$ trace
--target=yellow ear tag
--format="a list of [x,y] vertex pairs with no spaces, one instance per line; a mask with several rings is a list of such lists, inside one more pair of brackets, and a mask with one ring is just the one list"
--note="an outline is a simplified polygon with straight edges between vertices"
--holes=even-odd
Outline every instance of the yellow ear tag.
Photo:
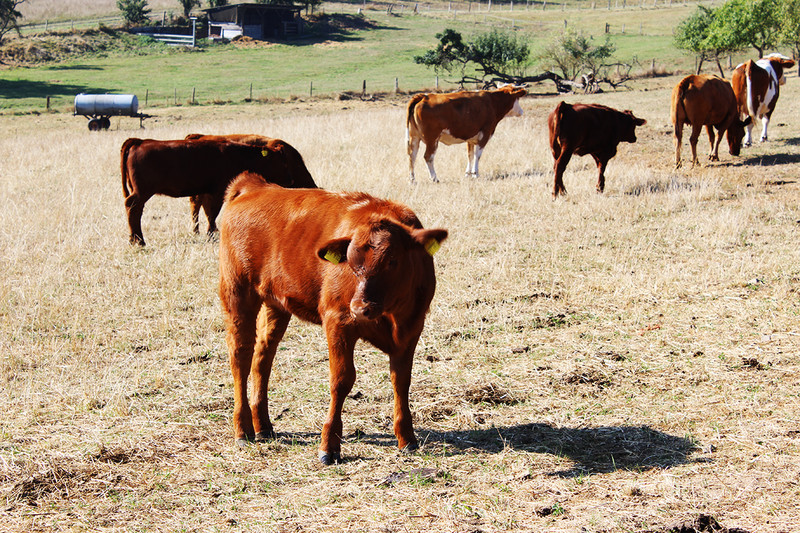
[[269,153],[270,152],[266,149],[263,149],[261,152],[261,153],[263,157],[267,157]]
[[435,239],[431,239],[425,244],[425,248],[429,255],[434,256],[435,253],[439,250],[441,246],[439,242]]
[[334,264],[338,264],[341,262],[341,258],[342,258],[340,254],[334,251],[330,250],[328,250],[325,255],[324,259]]

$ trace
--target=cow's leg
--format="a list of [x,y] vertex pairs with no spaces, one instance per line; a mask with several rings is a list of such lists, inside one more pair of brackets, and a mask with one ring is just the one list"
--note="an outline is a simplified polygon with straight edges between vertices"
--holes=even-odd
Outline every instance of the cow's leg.
[[147,199],[140,197],[137,193],[133,193],[125,199],[125,203],[130,231],[130,235],[129,240],[131,244],[145,245],[141,227],[141,221],[144,205]]
[[343,426],[341,417],[342,409],[345,399],[352,389],[356,375],[353,360],[353,351],[357,339],[350,336],[336,323],[335,318],[324,323],[329,348],[330,388],[330,402],[327,418],[323,426],[319,451],[319,461],[326,465],[341,462],[341,443]]
[[562,146],[560,155],[556,157],[554,167],[555,177],[554,182],[553,197],[555,198],[562,194],[566,194],[567,192],[563,183],[563,174],[572,156],[572,147]]
[[476,169],[477,163],[473,164],[475,156],[476,150],[476,145],[468,140],[467,144],[468,152],[468,157],[467,166],[465,172],[465,177],[477,176],[477,171]]
[[714,126],[710,125],[707,125],[706,128],[711,146],[711,151],[709,154],[709,161],[719,161],[718,151],[719,147],[724,135],[724,130],[719,130],[715,138]]
[[200,196],[192,196],[189,198],[193,233],[199,234],[199,214],[202,203]]
[[274,438],[275,434],[269,417],[268,396],[268,388],[271,371],[278,345],[283,337],[290,319],[291,314],[272,307],[262,306],[257,321],[257,336],[251,368],[252,384],[252,397],[250,401],[252,420],[256,441]]
[[609,159],[600,155],[592,154],[592,158],[593,157],[597,165],[599,173],[598,176],[598,181],[596,187],[596,191],[599,193],[603,193],[605,184],[605,177],[604,173]]
[[745,126],[745,136],[743,140],[743,147],[748,147],[752,145],[752,130],[754,125],[752,120]]
[[409,156],[410,172],[410,179],[413,184],[415,181],[414,167],[416,158],[419,150],[420,138],[414,135],[411,135],[410,131],[407,130],[407,151]]
[[256,334],[257,318],[260,306],[257,295],[253,292],[233,287],[223,281],[220,290],[221,302],[227,326],[226,340],[229,356],[229,361],[234,382],[234,414],[233,418],[234,434],[237,444],[241,446],[255,439],[255,432],[253,424],[253,417],[248,400],[247,387],[248,378],[252,367]]
[[426,141],[426,150],[424,156],[429,172],[432,182],[439,182],[434,169],[434,164],[433,164],[435,153],[437,149],[438,145],[438,141],[433,141],[429,143]]
[[216,220],[222,208],[224,200],[224,190],[216,193],[202,195],[202,203],[208,222],[208,235],[211,236],[217,231]]
[[[765,115],[762,119],[762,132],[760,140],[762,142],[768,141],[767,129],[770,121],[770,115]],[[748,128],[752,129],[753,125],[752,120],[748,127]]]
[[477,178],[479,174],[479,161],[482,155],[483,149],[484,151],[485,144],[477,143],[474,149],[474,156],[473,175]]
[[702,125],[692,124],[692,131],[689,138],[692,155],[692,167],[693,167],[699,164],[697,156],[697,145],[701,131],[702,131]]
[[674,133],[675,155],[675,169],[682,167],[681,158],[681,150],[683,127],[683,123],[679,121],[674,125]]
[[417,449],[418,443],[414,434],[412,416],[409,404],[409,391],[411,379],[414,353],[418,336],[405,349],[390,355],[390,370],[394,395],[394,432],[398,440],[398,447],[403,451],[409,452]]

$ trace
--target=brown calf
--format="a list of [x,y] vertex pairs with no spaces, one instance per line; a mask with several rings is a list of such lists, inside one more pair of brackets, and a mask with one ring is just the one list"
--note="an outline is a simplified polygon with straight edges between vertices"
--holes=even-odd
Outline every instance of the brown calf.
[[[283,163],[289,176],[296,182],[298,187],[315,187],[314,181],[306,167],[301,154],[290,144],[280,139],[251,134],[206,135],[200,134],[190,134],[185,137],[186,140],[213,140],[223,142],[237,142],[261,147],[279,155],[284,159]],[[199,213],[202,206],[208,220],[208,235],[216,231],[216,222],[211,216],[215,199],[212,195],[199,195],[190,197],[190,205],[192,221],[192,228],[194,233],[199,233]]]
[[555,161],[554,167],[555,175],[553,197],[567,193],[563,181],[563,174],[573,154],[581,156],[589,154],[595,159],[599,172],[596,190],[603,193],[605,184],[605,171],[608,161],[616,155],[618,142],[627,142],[632,143],[636,141],[635,128],[646,123],[646,119],[636,118],[630,110],[621,111],[597,104],[576,104],[572,105],[561,101],[548,117],[550,144]]
[[[331,398],[327,417],[322,430],[319,457],[324,464],[339,462],[342,434],[341,408],[356,379],[353,352],[356,342],[362,338],[388,354],[394,394],[394,430],[400,450],[414,450],[418,444],[413,429],[408,397],[414,351],[436,286],[432,255],[447,236],[446,229],[423,229],[415,214],[407,207],[361,193],[341,194],[316,189],[292,190],[270,185],[247,173],[232,183],[226,195],[227,204],[220,223],[220,297],[227,327],[227,342],[234,383],[234,434],[238,443],[275,436],[268,412],[268,384],[274,357],[291,316],[322,325],[328,341]],[[247,383],[252,372],[253,397],[248,400]]]
[[129,138],[123,144],[121,150],[121,165],[122,183],[132,244],[145,245],[141,227],[141,218],[144,206],[148,199],[157,194],[175,197],[209,195],[209,221],[215,220],[222,206],[225,190],[234,177],[244,171],[250,171],[260,175],[264,180],[288,187],[316,187],[310,175],[297,176],[288,170],[285,157],[280,153],[257,146],[210,140],[160,140]]
[[[674,135],[676,151],[676,169],[681,166],[681,148],[683,125],[688,124],[692,126],[692,132],[690,136],[690,144],[692,152],[692,166],[698,164],[696,148],[700,133],[704,125],[707,131],[711,148],[709,155],[709,161],[719,161],[718,151],[723,135],[727,133],[730,155],[739,156],[744,135],[744,126],[750,123],[750,118],[743,122],[739,118],[736,99],[731,85],[728,81],[715,76],[701,75],[689,75],[682,79],[673,90],[671,98],[671,117],[674,127]],[[714,128],[717,130],[716,140]]]

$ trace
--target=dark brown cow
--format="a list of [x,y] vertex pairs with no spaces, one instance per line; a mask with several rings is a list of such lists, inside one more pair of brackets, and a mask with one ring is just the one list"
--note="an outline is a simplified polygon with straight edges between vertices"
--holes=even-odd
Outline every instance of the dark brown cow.
[[424,141],[426,148],[424,156],[432,181],[438,182],[433,163],[439,140],[447,145],[468,142],[468,164],[465,172],[466,176],[478,177],[478,163],[484,148],[492,136],[500,120],[507,116],[521,116],[523,112],[518,100],[527,93],[525,89],[517,88],[509,85],[496,90],[486,91],[463,91],[445,94],[421,93],[413,96],[407,107],[407,147],[410,163],[410,181],[415,182],[414,165],[419,148],[420,140]]
[[[394,394],[394,430],[400,450],[412,450],[417,447],[408,398],[414,352],[436,287],[432,255],[447,236],[445,229],[423,229],[415,214],[407,207],[361,193],[339,194],[316,189],[292,190],[270,185],[247,173],[232,183],[226,196],[227,205],[220,222],[220,296],[227,327],[227,342],[234,383],[234,432],[237,443],[274,437],[268,410],[268,383],[274,356],[291,316],[322,325],[328,341],[331,401],[319,444],[319,459],[327,465],[339,461],[342,432],[341,408],[356,379],[353,358],[354,345],[362,338],[388,354]],[[253,397],[248,399],[247,382],[252,371]]]
[[[689,75],[682,79],[673,90],[671,98],[671,117],[674,127],[674,135],[676,151],[676,168],[681,167],[681,143],[684,123],[692,126],[692,132],[690,136],[690,144],[692,152],[692,166],[698,164],[696,148],[700,133],[704,125],[707,131],[711,148],[709,155],[709,161],[719,161],[718,151],[723,135],[727,133],[730,155],[739,156],[744,135],[744,126],[750,123],[749,117],[745,122],[740,120],[735,96],[730,82],[716,76],[700,75]],[[717,131],[716,140],[714,127]]]
[[551,148],[555,161],[555,175],[553,197],[567,193],[563,181],[563,174],[573,154],[581,156],[589,154],[595,159],[599,172],[596,190],[603,193],[605,184],[605,171],[608,161],[616,155],[618,142],[636,142],[635,128],[646,123],[646,119],[636,118],[630,110],[621,111],[597,104],[577,104],[571,105],[562,101],[556,107],[549,116],[548,120]]
[[[280,155],[285,159],[284,163],[291,178],[298,183],[314,183],[313,179],[307,169],[300,153],[292,146],[283,140],[252,134],[205,135],[201,134],[189,134],[184,139],[191,140],[203,139],[225,142],[237,142],[262,147]],[[215,200],[214,195],[200,195],[190,197],[190,205],[192,221],[192,228],[195,233],[199,233],[199,213],[202,206],[208,220],[208,235],[213,234],[216,230],[216,223],[210,216]],[[313,185],[303,185],[307,187]]]
[[747,126],[743,146],[750,146],[752,142],[752,128],[757,119],[762,119],[762,132],[760,142],[768,141],[767,129],[778,99],[781,86],[787,81],[783,71],[794,66],[794,61],[780,54],[771,54],[755,62],[751,60],[737,66],[732,75],[731,83],[737,102],[740,118],[750,117],[751,121]]
[[121,165],[122,183],[132,244],[145,245],[141,227],[141,218],[144,206],[148,199],[157,194],[175,197],[210,195],[208,221],[215,220],[221,209],[226,188],[233,178],[243,171],[251,171],[262,176],[264,180],[288,187],[316,187],[310,176],[296,176],[287,169],[286,158],[280,153],[257,146],[209,140],[172,140],[166,141],[147,139],[129,138],[123,144],[121,150]]

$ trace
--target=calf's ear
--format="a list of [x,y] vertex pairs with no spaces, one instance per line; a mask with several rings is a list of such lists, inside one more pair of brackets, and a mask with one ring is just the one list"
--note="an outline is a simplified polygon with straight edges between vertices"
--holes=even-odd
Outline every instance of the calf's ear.
[[448,237],[448,231],[444,229],[418,229],[413,232],[412,236],[416,242],[422,245],[432,257],[440,247],[442,242]]
[[319,258],[334,264],[338,264],[347,261],[347,250],[351,240],[348,238],[341,238],[330,241],[318,250],[317,254]]
[[634,116],[634,124],[637,126],[641,126],[647,123],[646,119],[640,118]]

